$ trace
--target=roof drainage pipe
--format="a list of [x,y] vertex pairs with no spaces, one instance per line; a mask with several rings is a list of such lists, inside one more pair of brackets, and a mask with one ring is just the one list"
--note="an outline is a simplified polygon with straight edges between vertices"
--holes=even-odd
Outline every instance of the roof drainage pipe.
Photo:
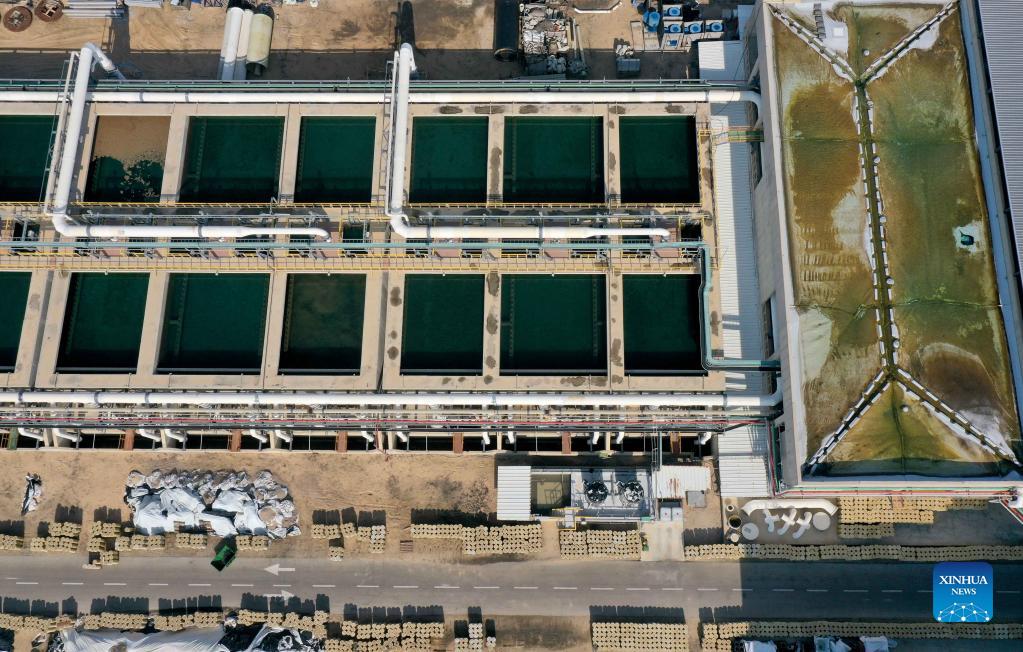
[[294,406],[319,407],[361,406],[498,407],[621,407],[744,409],[772,408],[781,401],[780,389],[769,395],[756,395],[717,393],[695,394],[671,393],[621,393],[617,394],[551,393],[350,393],[224,392],[76,391],[45,390],[41,391],[14,391],[0,392],[0,404],[24,405],[29,404],[98,406],[134,405],[139,406],[178,406],[263,407]]
[[82,137],[86,103],[92,65],[96,60],[108,73],[119,74],[111,61],[98,47],[90,43],[83,47],[80,52],[70,107],[62,138],[61,157],[58,168],[53,200],[48,212],[54,228],[61,236],[101,238],[158,237],[207,238],[235,238],[259,235],[305,235],[329,239],[329,234],[325,229],[311,228],[301,228],[217,226],[154,226],[82,225],[76,224],[69,218],[67,211]]
[[[412,46],[406,43],[400,46],[397,58],[395,90],[392,94],[391,115],[391,145],[389,168],[389,186],[386,213],[393,231],[405,239],[435,238],[439,239],[478,238],[496,239],[500,238],[547,239],[589,238],[600,236],[658,236],[666,238],[670,235],[666,229],[652,228],[608,229],[585,227],[496,227],[462,226],[439,227],[410,225],[404,209],[404,185],[409,122],[410,78],[415,69]],[[490,96],[491,103],[496,96]]]

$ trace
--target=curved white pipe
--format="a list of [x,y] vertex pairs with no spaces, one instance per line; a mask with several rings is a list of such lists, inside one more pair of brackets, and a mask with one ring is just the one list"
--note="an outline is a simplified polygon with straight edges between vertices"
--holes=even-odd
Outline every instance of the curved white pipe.
[[267,443],[269,438],[259,430],[254,428],[250,428],[248,432],[249,435],[258,441],[262,443]]
[[593,431],[591,442],[594,445],[598,443],[602,433],[599,431]]
[[371,443],[375,443],[375,439],[374,435],[365,430],[360,430],[359,432],[364,439]]
[[75,443],[82,441],[80,435],[76,434],[69,433],[58,427],[53,427],[51,430],[55,437],[69,441]]
[[510,431],[510,430],[506,432],[506,437],[507,435],[508,442],[514,444],[516,439],[516,435],[515,431]]
[[[448,226],[444,227],[411,226],[404,210],[404,185],[409,124],[410,77],[415,68],[412,46],[405,42],[399,49],[397,58],[395,90],[392,101],[389,192],[385,213],[389,217],[392,230],[404,239],[515,238],[539,240],[623,236],[669,237],[667,229],[653,228],[637,228],[545,227],[541,226],[517,227]],[[506,100],[502,94],[501,102],[518,100]],[[488,94],[489,101],[493,102],[493,96]]]
[[615,440],[615,444],[618,445],[622,444],[626,435],[626,431],[618,431],[618,433]]
[[489,446],[491,442],[491,439],[489,435],[486,431],[481,431],[481,434],[482,442],[485,446]]
[[[563,407],[655,407],[672,408],[697,407],[723,409],[746,409],[771,408],[780,403],[782,395],[780,389],[769,395],[736,395],[721,393],[696,394],[666,393],[607,394],[561,393],[386,393],[236,392],[64,391],[55,390],[0,392],[0,404],[93,405],[121,405],[158,406],[162,405],[271,406],[386,406]],[[361,431],[364,437],[369,433]]]
[[160,436],[156,434],[151,432],[145,428],[137,428],[135,433],[145,438],[151,440],[151,441],[160,442],[161,440]]
[[169,428],[163,428],[162,431],[163,435],[170,439],[183,443],[185,442],[186,438],[185,434],[175,432]]
[[40,432],[35,432],[31,429],[23,427],[19,427],[18,430],[19,436],[21,436],[33,439],[40,441],[45,441],[45,436]]
[[[94,44],[88,44],[81,49],[65,130],[53,200],[49,213],[54,229],[64,237],[88,237],[105,239],[139,237],[160,238],[236,238],[261,235],[305,235],[329,239],[329,234],[325,229],[310,228],[195,226],[147,226],[77,225],[69,217],[67,212],[82,136],[86,101],[93,58],[102,53]],[[102,61],[114,65],[103,55]]]
[[294,440],[292,434],[280,429],[274,429],[274,435],[283,442],[290,443]]
[[100,47],[90,42],[84,43],[83,50],[88,49],[92,52],[93,56],[107,74],[121,80],[125,80],[124,76],[112,61]]

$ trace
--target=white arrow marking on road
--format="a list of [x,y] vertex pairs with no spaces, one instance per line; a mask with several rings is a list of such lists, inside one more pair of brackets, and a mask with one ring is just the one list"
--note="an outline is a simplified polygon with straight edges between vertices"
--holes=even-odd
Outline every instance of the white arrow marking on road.
[[276,576],[281,572],[294,572],[296,568],[290,567],[282,567],[278,564],[274,564],[267,567],[264,570]]
[[268,598],[280,598],[284,600],[288,600],[295,596],[285,589],[281,589],[280,593],[272,594],[263,594]]

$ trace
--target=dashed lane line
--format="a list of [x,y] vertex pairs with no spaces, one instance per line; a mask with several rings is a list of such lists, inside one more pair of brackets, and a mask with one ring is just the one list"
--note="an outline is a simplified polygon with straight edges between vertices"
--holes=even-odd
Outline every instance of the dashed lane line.
[[436,589],[445,590],[457,590],[461,588],[459,586],[447,585],[436,585],[432,588]]
[[38,582],[30,581],[16,581],[15,584],[18,585],[38,585]]
[[795,590],[791,588],[775,588],[771,590],[774,592],[792,592]]
[[904,592],[900,589],[890,589],[884,590],[884,589],[879,592],[884,593],[901,593]]
[[420,587],[417,585],[393,585],[392,588],[397,589],[417,589]]
[[648,587],[628,587],[624,590],[629,591],[648,591],[651,589]]
[[355,587],[357,588],[379,588],[379,585],[370,585],[360,584]]
[[730,589],[734,592],[752,592],[755,590],[751,588],[732,588],[734,589]]
[[590,590],[595,591],[611,591],[615,589],[612,587],[590,587]]
[[272,584],[273,588],[291,588],[292,584]]
[[720,590],[718,588],[710,587],[699,587],[695,590],[700,591],[716,591]]
[[148,586],[156,586],[165,587],[170,585],[167,583],[148,583]]
[[514,586],[513,588],[517,590],[536,590],[539,588],[535,586]]
[[498,586],[474,586],[473,589],[480,590],[496,590],[501,588]]
[[245,588],[249,588],[254,586],[253,584],[241,583],[234,583],[236,584],[231,584],[231,587]]
[[843,589],[842,591],[845,593],[866,593],[869,591],[866,589]]
[[[313,584],[312,587],[315,588],[336,588],[336,585],[332,584]],[[399,587],[394,587],[397,588]]]
[[556,591],[561,590],[577,590],[577,587],[576,587],[555,586],[551,589]]
[[661,590],[664,591],[683,591],[686,590],[682,587],[662,587]]
[[828,589],[819,589],[810,588],[806,589],[807,592],[816,593],[824,593],[828,592]]
[[122,582],[104,582],[103,585],[106,586],[126,586],[126,583]]
[[190,583],[186,586],[193,587],[209,587],[212,585],[209,583]]
[[62,582],[61,584],[64,586],[81,586],[85,584],[82,582]]
[[1019,590],[996,590],[996,593],[1003,594],[1019,594],[1022,592]]

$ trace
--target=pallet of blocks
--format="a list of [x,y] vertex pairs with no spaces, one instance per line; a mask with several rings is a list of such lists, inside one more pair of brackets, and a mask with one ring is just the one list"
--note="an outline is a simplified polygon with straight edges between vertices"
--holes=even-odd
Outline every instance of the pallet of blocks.
[[669,650],[687,652],[689,647],[687,626],[683,623],[645,623],[623,622],[594,622],[591,626],[592,643],[595,650],[607,652],[639,652],[647,650]]
[[99,553],[99,564],[102,566],[115,565],[119,563],[119,552],[115,550],[106,550]]
[[237,535],[235,540],[238,551],[264,551],[269,549],[270,541],[269,536],[259,535]]
[[873,523],[869,524],[851,523],[838,523],[838,534],[840,538],[849,539],[874,539],[888,537],[894,535],[894,523]]
[[0,550],[9,551],[22,550],[24,547],[25,541],[23,537],[3,534],[0,537]]
[[328,548],[328,558],[332,561],[343,561],[345,549],[342,542],[339,540],[330,541]]
[[208,544],[208,535],[204,533],[191,533],[179,532],[172,535],[174,547],[184,549],[192,549],[201,550],[206,548]]
[[72,553],[77,552],[79,541],[78,539],[59,536],[36,537],[29,541],[29,552],[66,553]]
[[80,537],[82,531],[82,527],[80,524],[72,522],[57,522],[49,524],[49,535],[51,536],[74,538],[76,539]]
[[368,540],[370,553],[381,554],[385,552],[386,540],[386,526],[382,525],[374,525],[369,528],[370,531]]
[[313,524],[311,527],[311,537],[314,539],[335,539],[341,537],[341,528],[340,524]]

